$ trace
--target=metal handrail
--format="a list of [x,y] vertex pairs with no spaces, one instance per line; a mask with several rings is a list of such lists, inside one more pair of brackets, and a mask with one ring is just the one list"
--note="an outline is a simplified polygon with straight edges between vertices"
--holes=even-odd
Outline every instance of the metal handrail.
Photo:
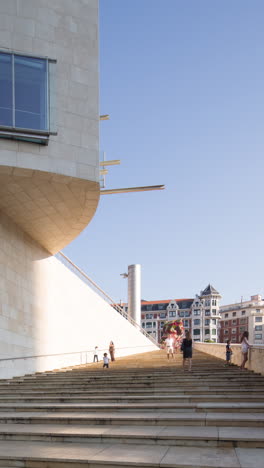
[[62,263],[71,271],[77,276],[86,284],[91,287],[98,294],[110,305],[121,315],[127,320],[154,344],[159,347],[158,342],[150,335],[131,317],[104,291],[90,278],[89,278],[87,274],[76,265],[62,252],[59,252],[54,256]]
[[[5,361],[19,360],[26,359],[40,358],[47,357],[63,356],[76,354],[93,353],[94,351],[94,347],[93,349],[87,350],[69,352],[59,353],[48,354],[44,354],[28,356],[11,357],[7,358],[0,358],[0,362]],[[115,348],[115,350],[119,350],[135,348],[145,348],[153,345],[142,345],[140,346],[129,346],[125,347]],[[106,348],[96,350],[99,352],[105,352]]]

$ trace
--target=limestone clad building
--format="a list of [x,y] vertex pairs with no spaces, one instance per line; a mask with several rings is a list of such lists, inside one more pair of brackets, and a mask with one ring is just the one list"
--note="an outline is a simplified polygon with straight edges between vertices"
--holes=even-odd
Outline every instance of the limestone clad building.
[[[99,173],[98,40],[98,0],[0,0],[0,291],[0,378],[82,362],[96,345],[102,349],[111,339],[117,342],[119,330],[125,327],[118,344],[125,354],[135,352],[133,346],[142,346],[142,350],[156,349],[146,336],[135,329],[128,322],[53,255],[78,236],[94,215],[100,198]],[[97,335],[102,318],[108,325]]]

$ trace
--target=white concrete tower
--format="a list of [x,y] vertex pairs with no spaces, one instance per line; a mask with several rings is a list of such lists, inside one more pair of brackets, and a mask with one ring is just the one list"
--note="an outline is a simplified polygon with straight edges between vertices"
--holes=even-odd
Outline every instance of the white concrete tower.
[[128,313],[140,326],[141,322],[141,264],[128,265]]

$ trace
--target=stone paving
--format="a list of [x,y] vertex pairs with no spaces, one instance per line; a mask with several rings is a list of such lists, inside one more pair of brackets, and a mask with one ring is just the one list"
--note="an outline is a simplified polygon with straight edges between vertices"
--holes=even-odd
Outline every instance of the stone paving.
[[119,359],[108,369],[102,369],[101,363],[0,381],[0,467],[57,468],[61,467],[76,468],[86,467],[93,468],[107,467],[111,468],[135,466],[139,467],[204,468],[264,468],[264,377],[235,367],[225,368],[222,361],[201,353],[195,353],[193,372],[182,372],[180,355],[168,362],[164,350],[150,353]]

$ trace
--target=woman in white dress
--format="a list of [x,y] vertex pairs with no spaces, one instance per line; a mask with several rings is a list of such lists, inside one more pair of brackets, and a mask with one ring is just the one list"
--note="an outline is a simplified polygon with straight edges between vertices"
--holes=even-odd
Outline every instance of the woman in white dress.
[[241,369],[245,369],[245,365],[248,360],[248,351],[251,346],[248,341],[249,335],[248,331],[245,331],[242,336],[241,341],[242,362],[242,363],[240,367]]

